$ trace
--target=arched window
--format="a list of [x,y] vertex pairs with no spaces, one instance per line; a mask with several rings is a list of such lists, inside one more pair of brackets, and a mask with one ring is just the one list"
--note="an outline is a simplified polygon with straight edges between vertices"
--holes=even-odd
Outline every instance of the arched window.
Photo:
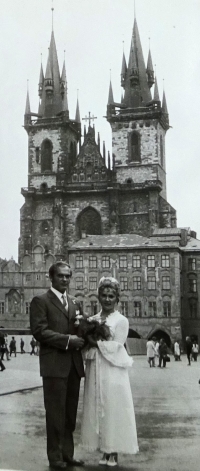
[[96,235],[101,234],[101,218],[99,214],[94,208],[88,207],[79,214],[77,221],[77,236],[80,240],[83,232],[87,234],[88,235]]
[[50,171],[52,171],[52,144],[50,140],[46,139],[47,140],[43,141],[41,149],[41,172]]
[[129,141],[129,157],[132,162],[139,162],[141,161],[140,144],[140,136],[137,132],[133,132],[130,134]]

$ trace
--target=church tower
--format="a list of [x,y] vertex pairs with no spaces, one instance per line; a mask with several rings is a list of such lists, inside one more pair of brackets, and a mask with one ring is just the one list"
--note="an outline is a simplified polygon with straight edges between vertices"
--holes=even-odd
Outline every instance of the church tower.
[[71,169],[75,165],[77,157],[77,146],[81,138],[81,128],[78,102],[75,119],[70,119],[69,114],[67,95],[67,83],[65,61],[60,75],[54,32],[52,32],[45,75],[41,64],[38,91],[40,99],[38,113],[31,112],[29,94],[27,96],[24,120],[24,127],[28,135],[28,188],[22,188],[22,194],[25,198],[25,203],[21,209],[21,236],[19,242],[19,262],[26,251],[30,253],[36,245],[44,247],[46,252],[50,250],[60,258],[62,253],[64,224],[63,223],[64,202],[63,197],[63,188],[67,186],[67,182]]
[[[146,67],[145,65],[141,43],[136,19],[135,18],[133,29],[128,66],[123,52],[121,75],[121,85],[124,90],[121,103],[115,103],[113,95],[112,84],[110,83],[107,111],[107,118],[112,128],[112,147],[113,159],[115,163],[116,181],[120,186],[123,193],[120,206],[120,232],[136,233],[149,236],[156,227],[176,227],[176,212],[167,202],[166,178],[165,143],[166,132],[169,128],[169,117],[166,102],[165,93],[161,104],[158,88],[157,80],[154,73],[150,50]],[[151,89],[154,84],[154,91],[152,98]],[[127,185],[129,189],[126,191]]]

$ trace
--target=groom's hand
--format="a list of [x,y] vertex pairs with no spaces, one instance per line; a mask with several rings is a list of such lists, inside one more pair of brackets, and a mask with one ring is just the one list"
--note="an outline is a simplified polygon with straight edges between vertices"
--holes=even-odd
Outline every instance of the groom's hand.
[[70,335],[69,344],[68,346],[71,348],[75,348],[78,349],[83,347],[85,342],[83,338],[81,338],[76,335]]

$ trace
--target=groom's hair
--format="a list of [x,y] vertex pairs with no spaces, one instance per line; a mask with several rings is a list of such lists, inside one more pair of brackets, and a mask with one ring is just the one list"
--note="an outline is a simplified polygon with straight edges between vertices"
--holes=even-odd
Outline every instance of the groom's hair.
[[52,279],[54,276],[56,272],[57,274],[58,268],[68,266],[66,267],[70,268],[70,276],[72,276],[72,271],[70,265],[66,262],[62,261],[58,261],[56,262],[50,266],[49,271],[49,277]]

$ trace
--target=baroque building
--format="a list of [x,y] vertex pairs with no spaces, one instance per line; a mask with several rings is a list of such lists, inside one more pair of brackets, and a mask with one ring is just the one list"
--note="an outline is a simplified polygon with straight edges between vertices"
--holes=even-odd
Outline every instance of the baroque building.
[[33,296],[42,292],[49,287],[48,270],[54,260],[68,260],[74,272],[70,287],[72,294],[78,297],[86,311],[91,314],[98,310],[97,288],[100,277],[104,275],[114,275],[119,279],[121,288],[120,309],[130,319],[130,336],[147,339],[154,335],[165,337],[168,343],[186,335],[200,336],[200,310],[198,293],[200,293],[200,242],[196,238],[196,234],[188,228],[177,228],[176,211],[167,200],[165,136],[170,124],[165,94],[160,98],[150,50],[145,66],[137,23],[135,18],[128,63],[123,53],[121,73],[122,100],[115,103],[112,86],[110,82],[106,116],[112,131],[112,154],[106,155],[105,142],[101,153],[100,137],[95,138],[95,129],[91,125],[90,114],[88,130],[84,129],[83,143],[81,140],[81,123],[78,100],[74,119],[70,118],[67,97],[67,81],[64,63],[60,74],[54,35],[52,31],[45,75],[41,66],[38,89],[40,100],[38,113],[31,112],[28,93],[23,124],[28,136],[28,187],[21,189],[25,201],[21,209],[20,221],[19,256],[18,262],[0,260],[0,325],[6,327],[29,328],[29,305]]

